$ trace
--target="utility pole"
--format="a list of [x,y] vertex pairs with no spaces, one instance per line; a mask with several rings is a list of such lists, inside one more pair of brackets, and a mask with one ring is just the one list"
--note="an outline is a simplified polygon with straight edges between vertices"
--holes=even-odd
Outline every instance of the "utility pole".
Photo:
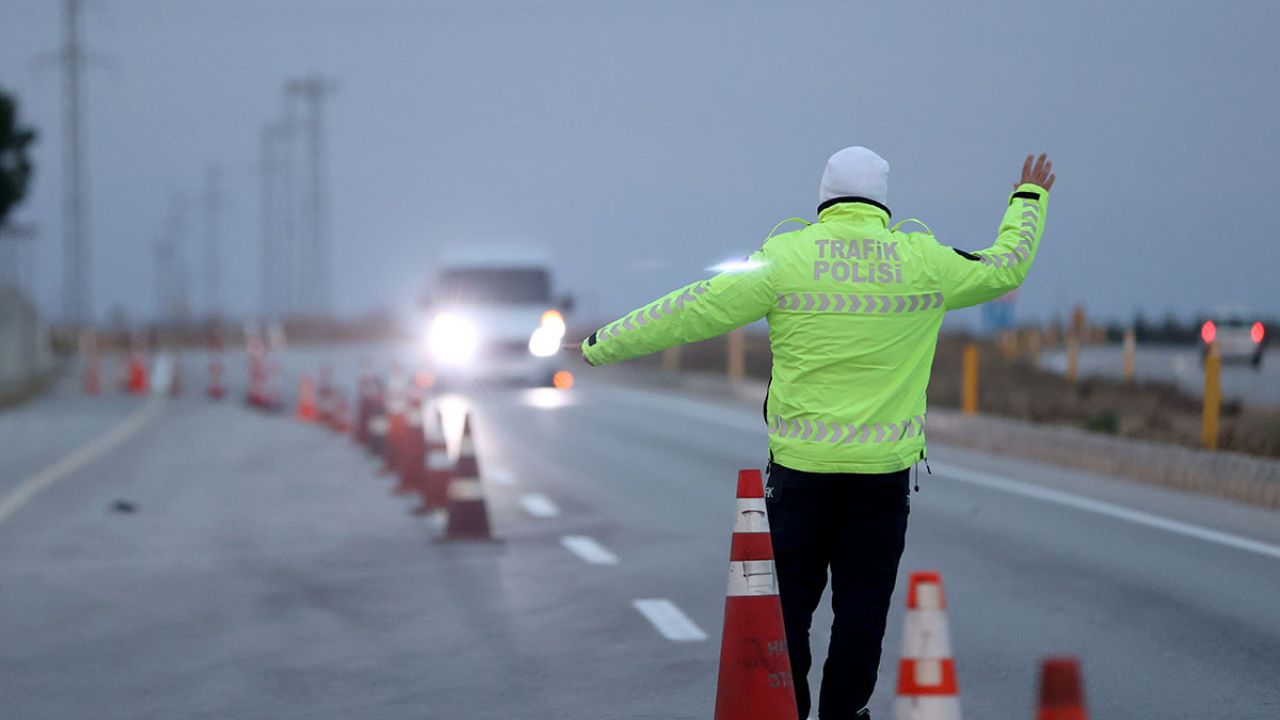
[[297,120],[292,96],[285,94],[282,119],[278,122],[275,136],[279,195],[277,210],[277,265],[274,275],[279,301],[278,313],[283,317],[295,316],[301,306],[299,293],[304,281],[299,261],[298,205],[296,159]]
[[302,261],[299,265],[303,284],[299,292],[302,308],[310,315],[323,317],[329,315],[332,309],[332,274],[328,217],[328,190],[326,182],[323,124],[323,102],[336,89],[333,81],[317,74],[309,76],[288,81],[285,86],[286,94],[302,97],[306,113],[306,129],[309,165],[308,191],[305,216],[307,221],[300,245]]
[[62,54],[65,77],[64,94],[65,132],[64,255],[63,301],[66,320],[77,329],[92,321],[91,297],[85,216],[87,209],[87,194],[83,163],[85,144],[83,120],[83,91],[81,79],[85,58],[80,39],[81,11],[84,0],[64,0],[65,44]]
[[172,197],[167,227],[161,239],[156,243],[157,295],[159,317],[160,321],[181,325],[188,320],[188,304],[184,246],[185,224],[185,210],[182,197],[176,194]]
[[207,311],[210,318],[216,321],[223,313],[221,293],[221,239],[220,235],[222,206],[221,171],[217,163],[207,167],[205,179],[204,210],[206,229],[204,262]]
[[280,175],[278,149],[286,128],[280,123],[270,123],[262,129],[260,137],[260,281],[261,285],[260,294],[261,312],[264,319],[280,319],[283,309],[280,303],[281,291],[279,284],[282,267],[280,248],[280,206],[278,195]]

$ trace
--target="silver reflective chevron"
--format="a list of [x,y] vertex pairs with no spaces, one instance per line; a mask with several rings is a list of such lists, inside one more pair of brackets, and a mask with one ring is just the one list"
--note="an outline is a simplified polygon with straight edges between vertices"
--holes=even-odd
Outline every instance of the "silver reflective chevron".
[[858,424],[818,418],[787,418],[774,414],[769,418],[768,433],[773,436],[811,442],[825,442],[829,444],[884,444],[912,438],[924,433],[925,415],[917,415],[906,419],[890,422]]
[[944,298],[941,292],[899,295],[863,295],[840,293],[789,292],[776,294],[776,306],[777,310],[829,314],[834,313],[853,314],[908,314],[942,307]]

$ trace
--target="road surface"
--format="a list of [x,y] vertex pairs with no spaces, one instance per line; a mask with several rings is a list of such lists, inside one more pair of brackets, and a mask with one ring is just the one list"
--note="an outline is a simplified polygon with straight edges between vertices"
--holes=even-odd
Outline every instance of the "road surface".
[[[584,369],[573,391],[484,388],[454,399],[474,409],[480,460],[500,544],[434,545],[440,521],[410,516],[411,501],[393,497],[374,460],[326,429],[251,411],[236,402],[213,403],[192,392],[198,363],[187,357],[188,393],[177,399],[86,398],[69,382],[47,398],[0,416],[0,716],[7,718],[708,718],[712,711],[737,468],[762,465],[764,441],[757,403],[636,384],[628,375]],[[872,714],[891,718],[906,572],[938,568],[945,579],[963,708],[971,718],[1032,718],[1036,663],[1047,653],[1080,655],[1094,718],[1280,718],[1280,524],[1275,513],[932,444],[932,475],[921,476]],[[330,361],[342,385],[353,386],[359,352],[292,351],[282,358],[290,388],[300,372]],[[815,619],[816,666],[820,667],[829,615]],[[230,380],[237,399],[244,386],[237,357]],[[118,500],[132,504],[132,514],[111,509]]]

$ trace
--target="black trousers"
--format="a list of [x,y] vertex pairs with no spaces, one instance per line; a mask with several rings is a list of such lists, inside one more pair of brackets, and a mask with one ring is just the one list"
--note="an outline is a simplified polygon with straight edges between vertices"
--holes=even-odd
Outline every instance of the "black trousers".
[[830,570],[834,619],[819,697],[819,717],[823,720],[849,720],[868,703],[876,682],[887,615],[904,546],[909,512],[909,469],[887,474],[832,474],[803,472],[772,464],[767,482],[766,497],[781,602],[800,720],[807,718],[811,705],[807,677],[812,662],[809,633],[813,614],[825,588]]

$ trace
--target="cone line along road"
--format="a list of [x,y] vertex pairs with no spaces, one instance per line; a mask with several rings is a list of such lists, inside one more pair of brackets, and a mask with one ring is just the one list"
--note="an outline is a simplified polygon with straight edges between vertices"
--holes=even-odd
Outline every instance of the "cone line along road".
[[[48,398],[0,414],[0,498],[24,497],[0,525],[0,692],[7,717],[153,717],[322,718],[524,717],[605,720],[707,718],[714,701],[738,471],[768,461],[759,398],[738,398],[725,386],[678,385],[640,371],[583,370],[571,392],[484,387],[441,399],[441,407],[470,408],[489,515],[501,543],[436,543],[444,518],[413,516],[418,498],[392,496],[396,478],[377,474],[380,463],[320,425],[252,412],[240,403],[247,381],[245,362],[227,353],[228,401],[212,403],[199,394],[206,357],[184,356],[188,394],[164,401],[163,415],[88,458],[77,452],[146,407],[146,400],[109,392],[85,398],[71,377]],[[929,443],[934,475],[920,474],[921,492],[912,494],[909,535],[890,615],[872,716],[891,718],[909,571],[938,569],[943,575],[962,704],[969,717],[1030,717],[1039,657],[1060,653],[1081,655],[1094,716],[1146,720],[1189,715],[1274,720],[1280,701],[1280,630],[1277,514],[1213,499]],[[299,376],[332,364],[334,384],[352,393],[365,350],[300,348],[278,355],[285,406],[292,407]],[[822,667],[832,618],[825,599],[812,624],[813,667]],[[33,494],[30,479],[60,465],[65,468]],[[445,424],[455,452],[462,414],[454,411]],[[373,359],[385,371],[393,352],[379,348]]]

